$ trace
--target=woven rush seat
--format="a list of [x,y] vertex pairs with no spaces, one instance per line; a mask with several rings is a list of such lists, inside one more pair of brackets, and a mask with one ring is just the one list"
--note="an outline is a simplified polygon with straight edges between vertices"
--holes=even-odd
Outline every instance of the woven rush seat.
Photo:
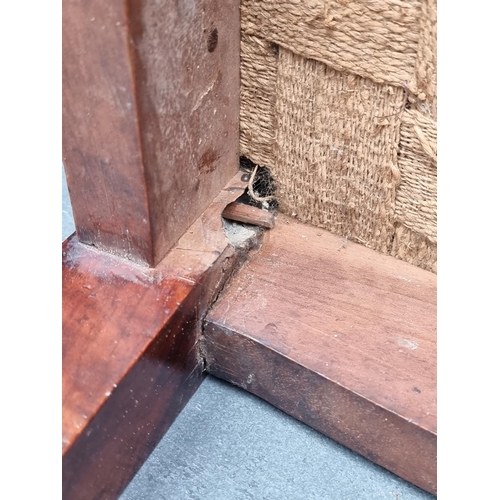
[[287,214],[383,253],[391,255],[427,270],[437,272],[437,185],[436,0],[352,0],[242,0],[240,146],[242,154],[257,164],[269,168],[277,184],[280,209]]

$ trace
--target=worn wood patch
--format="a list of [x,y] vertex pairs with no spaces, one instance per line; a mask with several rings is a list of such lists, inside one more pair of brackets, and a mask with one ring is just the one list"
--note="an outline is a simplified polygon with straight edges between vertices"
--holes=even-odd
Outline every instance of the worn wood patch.
[[208,372],[242,387],[416,485],[432,493],[436,493],[436,276],[413,266],[280,215],[273,230],[265,234],[262,249],[248,261],[207,316],[202,345]]

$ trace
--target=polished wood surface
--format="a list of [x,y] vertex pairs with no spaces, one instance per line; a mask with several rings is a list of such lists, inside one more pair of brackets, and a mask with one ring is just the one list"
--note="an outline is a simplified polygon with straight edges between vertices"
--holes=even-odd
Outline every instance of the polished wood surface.
[[418,268],[280,215],[274,229],[265,233],[262,248],[246,263],[207,316],[202,346],[208,372],[242,387],[407,480],[432,493],[436,493],[436,276]]
[[243,193],[244,185],[238,174],[226,187],[160,264],[152,270],[80,243],[73,235],[63,245],[63,498],[70,499],[116,498],[125,487],[202,381],[203,359],[199,356],[198,343],[203,316],[225,282],[246,255],[230,245],[224,234],[221,215],[225,206]]
[[106,2],[94,0],[68,0],[63,3],[63,157],[78,238],[83,242],[142,264],[156,265],[238,170],[239,76],[239,3],[196,0],[189,2],[157,2],[153,0]]

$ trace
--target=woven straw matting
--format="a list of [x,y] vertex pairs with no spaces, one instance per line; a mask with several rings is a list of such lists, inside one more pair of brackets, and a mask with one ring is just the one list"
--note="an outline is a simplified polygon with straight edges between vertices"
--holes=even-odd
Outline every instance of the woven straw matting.
[[277,182],[281,210],[302,220],[429,270],[436,272],[437,219],[436,114],[436,0],[396,0],[242,0],[241,89],[241,153],[259,165],[268,166]]

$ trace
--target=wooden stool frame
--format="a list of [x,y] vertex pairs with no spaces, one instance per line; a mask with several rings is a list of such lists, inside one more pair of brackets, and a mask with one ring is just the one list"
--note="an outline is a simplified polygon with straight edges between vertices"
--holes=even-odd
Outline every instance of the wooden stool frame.
[[63,155],[77,232],[63,243],[63,493],[66,499],[117,498],[149,455],[200,384],[206,372],[237,384],[427,491],[436,493],[436,276],[279,214],[274,228],[264,230],[237,246],[225,235],[221,213],[244,192],[248,182],[239,170],[239,3],[208,0],[173,3],[167,7],[152,0],[99,1],[67,0],[63,5]]

